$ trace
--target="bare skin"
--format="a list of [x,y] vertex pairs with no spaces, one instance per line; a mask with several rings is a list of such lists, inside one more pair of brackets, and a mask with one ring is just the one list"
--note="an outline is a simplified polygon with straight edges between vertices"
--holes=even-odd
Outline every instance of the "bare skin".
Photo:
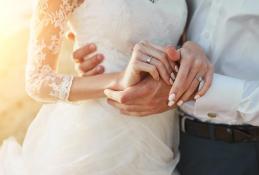
[[[180,65],[178,70],[173,69],[178,72],[178,73],[174,82],[175,86],[171,86],[167,84],[162,80],[157,81],[150,77],[146,77],[141,81],[133,86],[127,88],[122,91],[117,91],[109,89],[104,92],[108,98],[108,103],[113,106],[117,108],[124,114],[136,116],[145,116],[160,113],[171,109],[176,107],[176,104],[181,105],[185,102],[203,96],[209,88],[212,81],[213,67],[208,61],[208,59],[204,53],[199,47],[199,46],[192,42],[186,42],[183,46],[181,53],[181,58],[175,53],[173,48],[168,47],[166,50],[168,56],[175,64],[171,64],[171,68],[175,68],[178,62]],[[203,70],[204,74],[204,80],[205,82],[203,88],[199,91],[197,90],[199,85],[193,80],[197,77],[193,76],[196,69]],[[99,66],[99,61],[87,62],[84,61],[80,63],[82,70],[88,70],[92,70]],[[168,103],[168,95],[170,91],[173,92],[178,92],[177,101],[169,107],[167,103]],[[179,76],[184,78],[192,83],[181,83]],[[87,47],[79,49],[80,50],[87,50]],[[174,89],[184,89],[186,90],[177,91]],[[80,51],[83,53],[89,53],[86,51]],[[100,74],[104,73],[101,70],[99,73]],[[189,89],[188,86],[185,84],[189,84]],[[87,57],[87,54],[83,55]],[[88,73],[87,71],[84,72]]]

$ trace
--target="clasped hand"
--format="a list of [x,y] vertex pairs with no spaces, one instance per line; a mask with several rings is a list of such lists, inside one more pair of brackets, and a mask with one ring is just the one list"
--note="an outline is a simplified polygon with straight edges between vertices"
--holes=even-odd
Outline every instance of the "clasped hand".
[[[132,56],[126,70],[122,72],[120,77],[110,88],[105,90],[105,95],[107,96],[109,104],[119,109],[123,114],[135,116],[145,116],[163,112],[181,105],[190,100],[196,100],[203,96],[208,90],[211,85],[213,76],[213,67],[203,51],[198,45],[193,42],[186,42],[181,49],[177,50],[173,47],[169,46],[164,48],[146,41],[140,41],[133,49]],[[99,65],[105,57],[102,54],[97,54],[86,62],[80,62],[79,67],[81,71],[85,75],[94,75],[104,73],[104,68]],[[91,49],[89,45],[76,51],[74,55],[75,60],[79,60],[87,55],[96,52],[97,48],[93,43]]]

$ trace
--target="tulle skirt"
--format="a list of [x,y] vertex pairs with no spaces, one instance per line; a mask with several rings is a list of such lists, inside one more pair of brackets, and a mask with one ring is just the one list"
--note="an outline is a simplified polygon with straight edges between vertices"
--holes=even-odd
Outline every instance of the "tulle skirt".
[[44,105],[28,130],[23,146],[18,145],[14,139],[9,139],[5,141],[0,150],[0,175],[134,175],[170,175],[175,173],[175,167],[179,159],[178,144],[179,142],[177,117],[174,116],[174,110],[160,114],[142,118],[125,116],[120,114],[117,110],[107,105],[103,99],[96,101],[90,101],[80,104],[72,104],[60,103]]

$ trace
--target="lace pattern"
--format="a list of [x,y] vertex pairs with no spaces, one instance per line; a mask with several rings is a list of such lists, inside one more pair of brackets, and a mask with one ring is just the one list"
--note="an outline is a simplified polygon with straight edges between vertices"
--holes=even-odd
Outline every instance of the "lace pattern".
[[28,62],[26,68],[26,89],[29,95],[38,100],[43,101],[47,101],[68,100],[70,88],[73,80],[73,76],[63,75],[57,73],[57,69],[58,57],[61,47],[61,45],[68,17],[79,4],[79,2],[75,0],[38,0],[32,19],[30,40],[28,58]]

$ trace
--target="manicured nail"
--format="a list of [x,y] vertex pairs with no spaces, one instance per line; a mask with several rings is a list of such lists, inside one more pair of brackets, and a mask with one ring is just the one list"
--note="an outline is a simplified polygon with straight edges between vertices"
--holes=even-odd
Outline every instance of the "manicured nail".
[[171,77],[174,81],[175,79],[176,78],[174,73],[172,71],[171,76]]
[[171,107],[176,103],[174,101],[170,101],[168,104],[169,107]]
[[198,100],[200,97],[200,95],[197,95],[193,98],[196,100]]
[[176,64],[175,66],[175,71],[178,72],[179,70],[178,66]]
[[168,99],[170,101],[174,101],[176,95],[174,93],[170,95]]
[[169,80],[169,81],[172,86],[174,82],[173,81],[171,77]]
[[176,104],[179,106],[183,105],[184,102],[181,100]]

